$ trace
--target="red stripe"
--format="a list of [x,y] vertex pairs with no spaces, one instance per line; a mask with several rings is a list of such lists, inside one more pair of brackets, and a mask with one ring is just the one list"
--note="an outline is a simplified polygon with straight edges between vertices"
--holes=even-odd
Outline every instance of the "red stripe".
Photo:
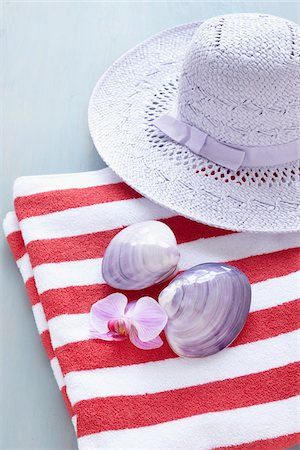
[[42,215],[79,207],[130,199],[139,198],[142,196],[121,181],[120,183],[82,188],[77,188],[61,190],[57,190],[29,195],[27,196],[17,197],[14,202],[15,210],[19,221],[26,218],[34,216]]
[[40,302],[39,294],[38,294],[34,278],[33,276],[27,280],[25,284],[29,299],[32,305],[33,306],[38,303]]
[[253,312],[249,314],[248,319],[242,331],[235,341],[231,345],[236,346],[277,336],[277,335],[293,331],[299,328],[300,306],[300,300],[298,299],[272,308]]
[[68,261],[73,261],[96,258],[102,257],[107,246],[111,240],[121,229],[109,230],[90,234],[71,237],[30,241],[27,245],[27,250],[30,255],[32,266],[35,267],[41,264],[48,263],[54,263]]
[[[115,289],[105,284],[94,284],[96,285],[76,286],[72,286],[65,288],[54,289],[43,292],[40,296],[41,301],[43,305],[47,320],[63,314],[73,314],[89,312],[92,304],[99,300],[116,291]],[[151,287],[146,290],[132,291],[123,291],[117,290],[118,292],[123,292],[129,300],[136,300],[142,296],[146,295],[157,298],[162,289],[169,283],[165,282]]]
[[[7,238],[13,254],[16,260],[20,258],[26,253],[22,236],[20,231],[16,231],[18,232],[11,233]],[[30,277],[25,284],[28,296],[32,306],[39,303],[39,296],[37,291],[35,282],[34,277]],[[54,357],[54,353],[50,337],[49,331],[47,330],[40,335],[41,340],[46,352],[50,361]]]
[[16,231],[11,233],[7,236],[7,240],[14,258],[16,261],[22,257],[26,252],[24,242],[22,236],[21,231]]
[[70,417],[73,417],[74,413],[73,408],[68,397],[66,389],[66,386],[63,386],[61,390],[61,393],[63,397],[67,410],[69,413]]
[[[85,313],[89,311],[93,303],[115,291],[116,290],[104,284],[97,284],[85,286],[73,286],[45,291],[40,297],[48,320],[56,316],[68,313],[69,314]],[[255,256],[235,261],[229,263],[244,270],[251,283],[255,283],[275,277],[287,275],[300,267],[298,262],[299,254],[298,249],[290,249],[274,253]],[[149,295],[156,298],[168,282],[166,282],[141,291],[124,291],[125,295],[131,300],[135,300],[144,295]]]
[[55,356],[49,332],[48,330],[45,330],[40,336],[42,343],[46,351],[49,360],[53,359]]
[[[63,375],[73,371],[90,370],[101,368],[137,364],[168,359],[176,357],[166,342],[163,335],[164,345],[158,349],[146,352],[133,346],[127,341],[115,343],[98,340],[91,340],[72,343],[59,347],[55,350],[56,354],[59,359]],[[277,336],[280,334],[290,332],[296,330],[299,326],[299,311],[300,301],[296,300],[276,307],[250,313],[244,328],[239,336],[232,344],[232,346],[240,345]]]
[[72,371],[89,370],[100,368],[123,366],[163,360],[177,357],[172,351],[166,342],[164,335],[162,337],[164,344],[160,349],[143,351],[131,345],[128,341],[118,342],[117,346],[114,342],[106,342],[99,340],[93,340],[76,342],[60,347],[56,348],[55,352],[59,360],[62,371],[64,375]]
[[[55,356],[51,341],[50,335],[48,330],[45,330],[40,336],[43,345],[46,351],[49,361],[51,361]],[[71,417],[73,416],[73,409],[70,401],[67,394],[65,385],[61,388],[61,393],[63,397],[66,407]]]
[[245,273],[250,281],[250,283],[255,283],[267,280],[267,279],[280,277],[299,270],[300,268],[300,255],[299,248],[293,248],[262,255],[253,256],[246,258],[229,262],[230,263]]
[[152,394],[129,396],[122,396],[91,399],[79,402],[74,407],[74,411],[78,414],[77,429],[79,437],[93,433],[104,431],[148,426],[202,414],[245,407],[286,399],[296,395],[299,391],[299,383],[295,383],[299,376],[300,363],[294,363],[286,366],[255,374],[219,381],[197,386]]
[[215,228],[210,226],[195,222],[181,216],[175,216],[159,220],[168,225],[173,231],[176,237],[178,244],[192,241],[201,238],[208,238],[226,235],[235,233],[235,232],[219,228]]
[[[27,250],[31,258],[31,262],[34,267],[40,264],[89,259],[103,257],[106,248],[114,236],[125,227],[111,230],[97,232],[90,234],[85,234],[78,236],[51,239],[35,240],[27,244]],[[227,230],[214,228],[198,223],[193,222],[180,216],[175,216],[160,221],[169,226],[173,231],[179,244],[202,238],[208,238],[230,234],[233,233]]]
[[215,448],[214,450],[280,450],[289,448],[289,447],[297,445],[300,441],[300,433],[293,433],[295,434],[290,434],[283,436],[278,437],[269,439],[255,441],[238,445],[235,445]]
[[[16,231],[9,234],[7,237],[8,242],[13,255],[16,261],[24,256],[26,252],[25,245],[22,236],[21,231]],[[29,299],[32,305],[34,305],[40,301],[35,282],[33,275],[25,283],[25,285]]]

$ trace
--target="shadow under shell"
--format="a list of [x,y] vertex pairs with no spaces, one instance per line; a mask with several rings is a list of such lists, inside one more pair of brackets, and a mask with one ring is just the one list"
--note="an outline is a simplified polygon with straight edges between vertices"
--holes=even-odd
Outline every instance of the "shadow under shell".
[[251,286],[245,274],[236,268],[227,264],[207,263],[195,266],[176,277],[159,295],[159,303],[165,310],[168,316],[168,322],[165,328],[165,333],[170,346],[177,355],[191,358],[204,357],[215,354],[229,345],[236,338],[243,328],[249,312],[251,300]]

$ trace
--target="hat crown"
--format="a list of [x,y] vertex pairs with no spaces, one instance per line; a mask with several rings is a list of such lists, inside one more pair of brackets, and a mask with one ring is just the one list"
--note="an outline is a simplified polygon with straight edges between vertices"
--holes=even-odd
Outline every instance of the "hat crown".
[[300,27],[294,23],[277,17],[259,14],[233,14],[213,18],[203,23],[196,32],[184,59],[178,93],[178,114],[182,120],[200,129],[221,142],[235,145],[256,146],[274,145],[290,142],[300,137]]

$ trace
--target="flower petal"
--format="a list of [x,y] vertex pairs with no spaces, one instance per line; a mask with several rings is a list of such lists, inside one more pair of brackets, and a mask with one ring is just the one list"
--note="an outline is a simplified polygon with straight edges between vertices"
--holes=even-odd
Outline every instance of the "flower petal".
[[138,333],[136,329],[132,326],[130,330],[129,337],[132,344],[139,348],[143,350],[149,350],[158,348],[162,346],[163,342],[159,335],[157,336],[153,339],[146,342],[139,339]]
[[143,297],[138,300],[136,304],[133,308],[126,312],[126,316],[130,319],[132,325],[136,328],[138,335],[139,339],[144,342],[150,341],[159,335],[164,328],[167,322],[167,315],[160,305],[153,298],[149,297]]
[[138,301],[129,301],[125,309],[125,315],[126,317],[130,317],[132,312],[133,308],[135,308],[135,306],[137,302]]
[[108,324],[109,320],[119,319],[123,317],[125,313],[125,309],[127,304],[127,298],[124,294],[118,293],[114,293],[109,295],[105,298],[96,302],[97,303],[93,304],[90,312],[90,322],[91,330],[97,330],[101,334],[107,333],[109,331]]
[[124,340],[128,337],[120,335],[118,333],[114,333],[110,331],[107,333],[100,334],[97,330],[91,330],[90,333],[90,338],[93,339],[99,339],[109,341],[119,341]]

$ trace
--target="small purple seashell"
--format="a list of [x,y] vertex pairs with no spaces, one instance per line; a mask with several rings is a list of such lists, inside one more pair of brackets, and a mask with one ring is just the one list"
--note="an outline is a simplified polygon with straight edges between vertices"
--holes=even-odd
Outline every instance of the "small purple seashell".
[[159,302],[168,315],[168,321],[165,329],[165,333],[170,346],[177,355],[192,358],[203,357],[215,354],[229,345],[240,333],[248,316],[251,300],[251,286],[245,274],[236,268],[226,264],[207,263],[195,266],[176,277],[159,295]]
[[175,236],[171,229],[163,223],[158,221],[146,221],[129,226],[118,233],[109,244],[105,252],[102,264],[102,275],[107,284],[115,288],[126,290],[137,290],[149,287],[166,279],[172,275],[176,270],[180,255],[177,245]]

